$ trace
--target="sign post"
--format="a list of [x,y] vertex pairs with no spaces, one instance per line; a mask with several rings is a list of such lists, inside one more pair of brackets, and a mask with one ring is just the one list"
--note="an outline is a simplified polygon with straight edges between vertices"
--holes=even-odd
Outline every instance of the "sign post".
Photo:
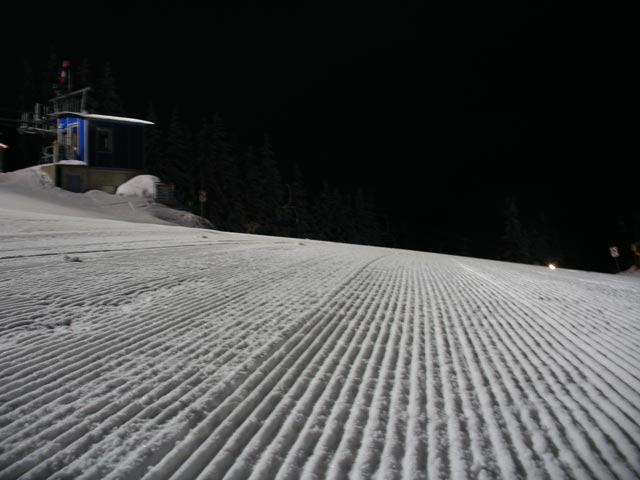
[[613,259],[614,259],[616,267],[617,273],[621,272],[620,271],[618,258],[620,257],[619,252],[617,246],[611,246],[610,249],[610,254]]

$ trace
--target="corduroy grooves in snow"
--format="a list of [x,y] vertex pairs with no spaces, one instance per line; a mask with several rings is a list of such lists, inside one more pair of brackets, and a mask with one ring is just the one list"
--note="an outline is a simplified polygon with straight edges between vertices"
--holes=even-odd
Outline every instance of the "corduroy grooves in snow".
[[640,278],[544,268],[425,253],[226,233],[184,227],[123,222],[65,212],[64,216],[21,209],[15,188],[0,207],[0,479],[175,479],[474,478],[631,479],[640,477]]

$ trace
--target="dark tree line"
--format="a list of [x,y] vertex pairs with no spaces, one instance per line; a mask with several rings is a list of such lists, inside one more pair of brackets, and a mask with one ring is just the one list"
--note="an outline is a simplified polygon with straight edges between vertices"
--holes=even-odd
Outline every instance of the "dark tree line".
[[[86,57],[76,65],[71,65],[70,76],[70,85],[72,90],[77,90],[87,87],[91,87],[87,97],[86,111],[114,115],[124,115],[123,103],[118,93],[116,81],[109,62],[105,63],[95,70]],[[56,89],[59,85],[59,78],[62,60],[52,48],[47,58],[39,68],[35,68],[30,60],[23,58],[22,63],[22,88],[18,98],[18,108],[22,111],[30,111],[36,102],[45,105],[56,95]]]
[[[269,136],[265,135],[255,145],[240,145],[228,132],[221,116],[217,112],[212,118],[201,121],[199,130],[191,129],[185,125],[178,110],[174,110],[166,128],[159,124],[155,110],[151,107],[147,118],[156,125],[146,128],[145,151],[147,171],[174,185],[176,201],[184,208],[201,214],[221,230],[291,237],[309,238],[359,244],[382,245],[384,241],[372,194],[359,189],[343,190],[325,183],[317,190],[309,189],[297,164],[288,171],[283,171],[277,161]],[[203,207],[199,201],[199,191],[206,191],[206,201]]]
[[509,199],[504,214],[504,230],[502,239],[504,243],[503,259],[507,261],[532,264],[544,264],[561,261],[563,256],[556,237],[552,234],[545,216],[541,213],[537,220],[525,224],[522,219],[515,199]]
[[[381,245],[386,242],[376,213],[372,194],[358,189],[340,189],[325,183],[321,188],[309,188],[297,164],[285,172],[280,165],[268,135],[251,145],[242,145],[228,131],[219,113],[202,120],[191,118],[186,122],[178,109],[174,109],[166,126],[151,106],[146,117],[156,125],[145,128],[145,161],[148,172],[175,186],[175,198],[177,206],[205,216],[216,228],[221,230],[375,245]],[[117,87],[118,82],[108,62],[96,68],[85,58],[71,67],[71,90],[89,87],[85,109],[90,113],[126,116],[126,111]],[[32,110],[35,103],[46,104],[56,93],[62,60],[52,49],[47,57],[36,70],[30,61],[24,59],[22,88],[17,107],[22,111]],[[21,168],[35,163],[40,155],[38,146],[24,138],[21,160],[12,167]],[[199,201],[199,191],[206,191],[206,202],[203,209]]]

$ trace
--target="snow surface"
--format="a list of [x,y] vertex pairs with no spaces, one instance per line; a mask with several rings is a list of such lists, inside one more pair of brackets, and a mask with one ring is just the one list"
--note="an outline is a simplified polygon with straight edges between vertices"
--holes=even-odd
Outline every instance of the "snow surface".
[[124,211],[100,197],[62,192],[41,181],[35,169],[0,179],[0,479],[339,478],[369,479],[564,478],[640,478],[640,279],[634,275],[608,275],[398,250],[236,234],[157,224],[146,208],[134,208],[118,222],[113,218]]
[[172,209],[154,202],[144,191],[152,177],[144,175],[133,179],[131,185],[123,190],[127,196],[113,195],[97,190],[92,190],[83,194],[66,191],[52,185],[48,176],[37,167],[32,167],[27,169],[6,173],[0,173],[0,209],[5,210],[7,214],[20,217],[22,213],[107,219],[141,223],[152,223],[164,225],[176,225],[192,227],[210,227],[209,222],[188,212]]

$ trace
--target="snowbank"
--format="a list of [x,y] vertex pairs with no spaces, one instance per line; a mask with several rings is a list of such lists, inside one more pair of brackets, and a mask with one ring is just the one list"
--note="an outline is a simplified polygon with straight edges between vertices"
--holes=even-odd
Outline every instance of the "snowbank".
[[41,214],[116,220],[139,223],[148,223],[164,225],[176,225],[190,227],[212,229],[212,224],[205,219],[191,213],[170,208],[153,201],[156,177],[149,175],[143,175],[136,177],[119,188],[116,196],[95,189],[85,193],[73,193],[54,186],[47,175],[37,166],[12,172],[0,173],[0,209]]
[[125,196],[137,196],[151,199],[155,199],[156,195],[156,184],[160,181],[158,177],[151,175],[138,175],[118,187],[116,191],[116,195]]

